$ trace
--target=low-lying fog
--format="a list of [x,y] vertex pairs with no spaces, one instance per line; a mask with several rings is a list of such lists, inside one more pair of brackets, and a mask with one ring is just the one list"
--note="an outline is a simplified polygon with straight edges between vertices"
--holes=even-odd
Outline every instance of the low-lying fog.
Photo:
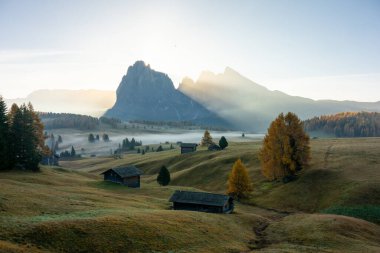
[[[126,138],[130,140],[133,138],[137,141],[142,141],[143,145],[159,144],[167,142],[172,143],[183,142],[200,143],[202,136],[203,138],[204,131],[196,130],[178,133],[122,133],[117,133],[107,132],[111,141],[105,143],[102,139],[102,132],[91,132],[95,135],[99,134],[100,140],[93,143],[88,142],[88,136],[90,132],[71,132],[67,130],[53,130],[48,133],[53,133],[56,141],[58,139],[58,135],[61,135],[63,142],[59,144],[58,154],[65,150],[71,151],[71,146],[74,146],[76,153],[84,156],[97,155],[108,155],[116,149],[117,149],[122,140]],[[242,132],[224,132],[210,131],[211,135],[217,144],[221,136],[225,136],[228,141],[237,142],[242,142],[251,141],[255,139],[261,139],[265,136],[262,134],[253,134],[245,133],[245,137],[242,137]],[[48,139],[46,142],[49,144],[52,142]]]

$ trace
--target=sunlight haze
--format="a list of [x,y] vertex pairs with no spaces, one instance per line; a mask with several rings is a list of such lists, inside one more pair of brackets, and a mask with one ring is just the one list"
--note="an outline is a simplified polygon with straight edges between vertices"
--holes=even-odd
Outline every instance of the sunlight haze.
[[380,101],[380,5],[378,1],[202,1],[17,1],[0,0],[0,93],[6,98],[24,97],[37,89],[85,89],[116,90],[128,67],[138,60],[143,60],[157,70],[168,74],[176,88],[185,76],[196,80],[204,69],[220,74],[228,66],[255,82],[263,85],[272,90],[279,90],[288,94],[317,99]]

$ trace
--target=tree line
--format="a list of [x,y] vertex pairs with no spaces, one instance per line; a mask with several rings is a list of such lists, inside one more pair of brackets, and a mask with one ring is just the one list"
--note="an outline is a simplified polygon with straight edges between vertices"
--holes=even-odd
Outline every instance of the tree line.
[[[153,126],[164,127],[188,128],[192,129],[196,128],[197,129],[206,129],[218,131],[223,131],[228,130],[227,128],[219,126],[211,126],[196,124],[195,122],[189,121],[161,121],[141,120],[130,120],[129,123],[145,125],[153,127]],[[133,128],[135,127],[134,125]]]
[[35,112],[31,103],[27,105],[23,104],[20,106],[13,104],[8,112],[3,97],[0,96],[0,158],[1,164],[0,169],[4,170],[17,168],[35,171],[39,171],[39,163],[43,155],[49,155],[50,151],[44,142],[45,140],[43,131],[44,127],[37,113]]
[[[88,141],[92,143],[94,143],[96,141],[100,141],[100,137],[99,134],[93,135],[95,134],[91,133],[88,136]],[[102,135],[102,139],[104,142],[108,142],[110,141],[109,136],[108,134],[104,133]]]
[[130,123],[147,125],[160,126],[179,127],[177,128],[183,127],[196,126],[195,124],[190,121],[160,121],[142,120],[131,120]]
[[346,112],[333,115],[324,115],[319,117],[315,117],[311,119],[304,121],[304,126],[306,131],[310,132],[315,131],[322,131],[329,134],[333,134],[337,137],[380,137],[380,113],[374,112]]
[[118,126],[122,121],[119,119],[103,117],[98,118],[90,116],[77,114],[65,113],[40,112],[39,112],[39,115],[44,124],[46,130],[56,129],[63,128],[70,128],[82,130],[97,130],[101,128],[101,124],[105,124],[110,126],[112,128],[118,128]]
[[118,128],[119,124],[121,124],[122,123],[120,119],[112,118],[110,118],[102,116],[102,117],[99,118],[99,120],[102,124],[106,124],[110,126],[115,129]]

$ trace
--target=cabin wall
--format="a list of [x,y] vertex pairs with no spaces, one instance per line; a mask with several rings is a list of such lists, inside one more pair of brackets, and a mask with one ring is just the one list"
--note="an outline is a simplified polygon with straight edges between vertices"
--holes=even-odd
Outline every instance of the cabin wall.
[[112,171],[105,173],[104,176],[104,180],[106,181],[110,181],[118,183],[123,183],[123,179],[117,174]]
[[185,147],[181,147],[181,153],[188,153],[193,152],[197,149],[195,148]]
[[203,212],[222,213],[223,211],[223,207],[221,206],[211,206],[198,204],[186,203],[173,202],[173,209],[176,210],[180,210],[199,211]]
[[140,187],[140,176],[134,176],[132,177],[124,178],[123,183],[129,187],[138,188]]

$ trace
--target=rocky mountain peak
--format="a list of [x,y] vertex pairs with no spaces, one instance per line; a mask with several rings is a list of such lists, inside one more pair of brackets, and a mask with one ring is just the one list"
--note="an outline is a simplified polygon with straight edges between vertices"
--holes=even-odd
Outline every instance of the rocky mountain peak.
[[106,112],[106,116],[119,118],[123,120],[145,120],[168,121],[191,121],[209,125],[220,124],[226,123],[213,113],[209,111],[200,104],[184,94],[180,91],[175,89],[172,81],[167,74],[153,70],[150,66],[141,61],[137,61],[133,65],[129,67],[126,75],[124,75],[117,90],[117,99],[115,104],[111,109]]

